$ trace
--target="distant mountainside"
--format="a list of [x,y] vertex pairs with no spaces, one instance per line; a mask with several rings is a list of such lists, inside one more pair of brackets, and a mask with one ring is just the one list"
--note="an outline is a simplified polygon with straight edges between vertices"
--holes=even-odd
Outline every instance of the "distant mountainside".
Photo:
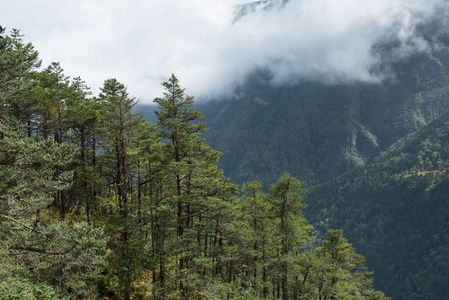
[[391,67],[397,75],[396,80],[379,84],[326,85],[310,82],[304,82],[295,86],[269,87],[267,75],[262,72],[256,73],[237,91],[234,99],[200,105],[210,129],[207,138],[212,147],[224,153],[219,165],[231,179],[239,183],[256,179],[268,185],[285,170],[306,182],[308,190],[304,200],[309,206],[305,213],[319,232],[325,232],[326,228],[343,229],[357,250],[367,257],[367,265],[376,273],[375,286],[394,299],[444,299],[449,293],[449,219],[449,183],[447,176],[449,141],[449,88],[447,80],[448,51],[418,54]]
[[394,79],[380,83],[355,83],[342,85],[326,85],[314,82],[301,82],[295,85],[270,86],[270,75],[262,70],[255,72],[243,85],[236,89],[233,97],[197,104],[196,108],[202,112],[210,129],[206,136],[208,145],[224,153],[218,165],[232,181],[240,184],[250,180],[259,180],[267,187],[286,170],[306,183],[305,201],[308,205],[305,214],[321,235],[327,228],[344,229],[346,235],[358,252],[367,257],[367,266],[375,272],[375,287],[394,299],[449,299],[449,182],[447,171],[449,160],[449,90],[448,80],[449,52],[444,46],[436,51],[421,53],[390,65]]
[[207,123],[210,130],[206,136],[211,146],[224,153],[219,165],[231,179],[239,183],[256,179],[268,185],[285,171],[291,172],[309,184],[314,184],[331,178],[339,174],[369,163],[397,140],[417,130],[438,117],[449,108],[446,70],[442,61],[447,61],[448,54],[442,52],[437,54],[426,53],[416,56],[405,62],[398,63],[394,66],[397,76],[396,80],[379,84],[356,83],[349,85],[327,85],[311,82],[303,82],[294,86],[273,87],[268,84],[269,75],[261,71],[250,77],[247,82],[236,91],[234,98],[205,104],[199,104],[197,108],[205,114]]
[[362,167],[322,184],[317,185],[309,189],[305,198],[308,205],[306,212],[316,229],[320,231],[326,228],[342,228],[349,240],[353,242],[355,248],[367,257],[367,264],[376,274],[375,285],[394,299],[446,299],[449,294],[449,176],[449,113],[440,118],[391,146],[389,150],[371,164]]

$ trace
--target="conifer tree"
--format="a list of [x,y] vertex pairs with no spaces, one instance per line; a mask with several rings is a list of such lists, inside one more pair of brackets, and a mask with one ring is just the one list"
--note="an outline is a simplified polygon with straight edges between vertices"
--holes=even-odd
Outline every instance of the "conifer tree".
[[242,192],[242,211],[246,216],[250,231],[249,247],[252,247],[251,261],[248,265],[253,265],[251,284],[256,290],[260,291],[264,298],[268,297],[269,287],[268,289],[269,261],[273,256],[271,245],[272,245],[274,232],[272,224],[272,205],[269,200],[269,195],[261,191],[262,185],[258,182],[251,182],[243,185]]
[[366,259],[361,255],[357,254],[352,246],[343,236],[343,230],[329,230],[326,234],[322,246],[317,250],[322,261],[321,274],[319,281],[318,293],[316,296],[320,299],[380,299],[387,299],[382,292],[378,292],[373,289],[371,276],[373,272],[367,272],[363,264]]
[[[37,52],[31,43],[24,43],[19,30],[13,29],[11,35],[6,36],[0,40],[0,107],[0,119],[8,115],[12,115],[22,123],[27,124],[27,132],[30,137],[34,125],[32,124],[36,106],[35,90],[37,83],[33,78],[35,73],[41,64]],[[4,136],[0,133],[0,139]]]
[[[190,107],[193,102],[193,97],[185,95],[185,90],[180,87],[178,79],[172,74],[168,81],[162,84],[166,90],[163,98],[157,98],[154,100],[158,105],[159,111],[156,111],[161,138],[168,140],[163,150],[167,157],[171,174],[174,180],[176,191],[173,196],[177,207],[176,222],[176,231],[179,243],[180,254],[179,265],[180,274],[186,267],[186,259],[182,253],[186,250],[186,245],[184,239],[184,233],[187,221],[186,214],[187,205],[186,200],[188,193],[188,181],[191,168],[190,160],[195,156],[199,155],[199,149],[198,139],[195,134],[202,132],[205,127],[205,123],[194,123],[202,118],[201,113]],[[180,279],[179,288],[184,291],[184,280]]]
[[[218,161],[220,153],[210,148],[202,138],[202,134],[205,130],[205,123],[199,121],[203,118],[202,114],[191,107],[194,98],[185,94],[185,90],[180,87],[178,80],[173,74],[166,83],[161,84],[165,87],[164,97],[155,99],[159,109],[156,113],[158,120],[159,134],[164,143],[162,150],[165,156],[167,177],[172,183],[174,191],[166,197],[165,203],[172,207],[176,207],[176,247],[179,260],[177,274],[177,287],[185,297],[192,289],[192,282],[196,280],[199,270],[204,273],[204,265],[205,259],[209,254],[211,241],[214,237],[214,225],[212,215],[219,209],[222,198],[218,197],[223,190],[223,185],[228,186],[223,175],[214,164]],[[226,191],[231,190],[227,187]]]
[[[7,270],[13,266],[24,271],[12,276],[1,274],[1,281],[9,285],[2,285],[2,297],[11,298],[62,298],[69,295],[86,297],[95,294],[96,278],[102,268],[104,241],[101,227],[92,230],[81,223],[71,226],[55,217],[54,199],[58,193],[65,192],[73,185],[73,164],[77,155],[77,147],[53,136],[39,136],[39,129],[49,124],[43,123],[41,101],[43,95],[36,69],[41,64],[31,44],[23,44],[18,31],[14,30],[12,36],[1,39],[0,54],[0,92],[1,106],[0,129],[1,134],[0,153],[0,220],[1,251],[0,269]],[[32,294],[24,294],[16,288],[9,289],[9,286],[24,287]]]
[[272,193],[272,198],[273,212],[276,219],[276,224],[278,235],[278,252],[277,267],[279,270],[279,277],[276,281],[277,288],[276,293],[279,297],[286,298],[290,297],[288,290],[289,271],[292,264],[293,259],[307,242],[309,237],[308,233],[312,227],[307,225],[301,209],[305,207],[301,200],[300,192],[302,192],[301,183],[299,180],[287,173],[286,173],[271,187]]
[[244,185],[241,196],[236,196],[236,188],[215,165],[221,154],[208,146],[202,136],[205,129],[201,114],[192,108],[193,97],[187,96],[174,75],[163,83],[165,90],[163,97],[154,99],[158,105],[157,124],[144,123],[132,110],[135,100],[129,96],[125,86],[115,79],[106,80],[98,98],[90,98],[89,89],[79,77],[69,81],[58,62],[38,73],[39,59],[31,44],[23,44],[18,31],[14,31],[12,36],[0,40],[0,296],[7,299],[96,299],[110,296],[125,299],[262,299],[388,299],[380,292],[374,291],[370,274],[363,268],[363,257],[357,254],[339,230],[329,230],[321,247],[315,250],[309,235],[310,228],[302,214],[301,181],[286,173],[271,187],[271,194],[264,193],[260,182],[251,182]]
[[77,212],[85,208],[86,219],[89,224],[92,222],[93,212],[96,202],[95,197],[98,192],[98,187],[101,183],[101,181],[98,170],[94,164],[97,154],[95,150],[91,151],[88,149],[92,148],[95,149],[96,137],[99,131],[100,121],[105,113],[104,105],[102,105],[97,98],[90,98],[91,93],[89,87],[78,77],[71,80],[69,88],[69,96],[66,101],[66,121],[70,130],[67,138],[72,143],[78,145],[79,149],[79,157],[75,174],[75,181],[70,193],[73,202],[78,204]]
[[105,105],[106,111],[106,119],[103,125],[103,136],[104,146],[109,148],[109,153],[116,166],[110,166],[115,172],[111,173],[115,187],[119,209],[119,215],[113,219],[113,227],[117,227],[120,234],[119,240],[116,241],[117,248],[115,254],[113,263],[116,269],[115,272],[119,277],[124,299],[130,299],[131,295],[131,290],[132,278],[135,268],[138,263],[133,258],[133,254],[137,249],[136,240],[132,238],[133,217],[130,205],[130,181],[132,185],[131,172],[131,160],[129,149],[137,127],[140,122],[138,115],[131,112],[131,108],[134,106],[135,102],[134,98],[129,98],[128,93],[124,85],[115,79],[109,79],[105,81],[99,97],[100,101]]

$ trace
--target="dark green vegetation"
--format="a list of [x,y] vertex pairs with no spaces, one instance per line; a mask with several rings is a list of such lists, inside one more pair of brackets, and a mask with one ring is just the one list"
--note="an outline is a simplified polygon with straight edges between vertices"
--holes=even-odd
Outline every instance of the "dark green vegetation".
[[399,141],[373,163],[308,190],[307,201],[309,205],[306,213],[315,222],[318,230],[329,228],[342,228],[349,240],[354,241],[355,248],[366,256],[368,265],[375,270],[377,286],[396,299],[447,299],[449,284],[449,180],[448,175],[449,151],[449,114],[445,114],[437,120],[406,138]]
[[5,299],[258,299],[386,299],[382,292],[373,291],[371,275],[363,266],[364,260],[347,241],[340,230],[329,230],[321,243],[314,239],[309,225],[302,214],[301,182],[285,172],[266,192],[257,180],[244,184],[239,196],[236,188],[216,166],[220,153],[212,149],[202,137],[205,129],[201,113],[192,108],[193,98],[185,94],[174,75],[164,82],[165,93],[154,101],[158,104],[157,123],[146,122],[131,110],[136,102],[128,94],[123,84],[114,79],[107,79],[97,98],[91,96],[88,88],[80,78],[71,79],[65,76],[59,62],[41,70],[38,55],[31,44],[24,43],[18,31],[0,40],[0,298]]
[[439,117],[449,107],[446,69],[443,64],[449,57],[449,52],[424,53],[394,65],[396,78],[381,84],[358,83],[342,85],[325,85],[313,82],[303,82],[297,85],[274,87],[269,84],[269,74],[260,71],[253,74],[231,99],[198,105],[198,109],[206,116],[206,120],[211,129],[206,136],[211,145],[224,153],[219,165],[233,181],[242,182],[255,178],[265,183],[271,182],[286,170],[301,177],[308,184],[319,183],[372,161],[396,141]]
[[434,50],[414,55],[380,68],[391,70],[394,77],[381,83],[357,83],[331,86],[313,82],[274,87],[269,84],[270,75],[262,71],[255,72],[230,98],[198,105],[211,129],[206,135],[209,144],[224,154],[218,165],[233,182],[241,183],[251,180],[258,180],[266,185],[274,181],[286,171],[304,181],[306,188],[304,202],[309,206],[303,211],[306,217],[323,236],[328,228],[344,229],[345,234],[356,250],[367,257],[367,266],[376,273],[375,287],[396,299],[446,299],[449,294],[448,183],[447,171],[449,92],[448,78],[449,56],[446,34],[441,34]]

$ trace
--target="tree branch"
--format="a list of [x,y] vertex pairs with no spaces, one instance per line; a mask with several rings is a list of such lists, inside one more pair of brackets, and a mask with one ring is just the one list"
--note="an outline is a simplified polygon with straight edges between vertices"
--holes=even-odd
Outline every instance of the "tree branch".
[[70,251],[66,250],[63,252],[50,252],[44,249],[32,247],[30,246],[25,247],[19,246],[11,246],[10,249],[25,251],[35,252],[48,255],[59,255],[66,254]]
[[42,235],[46,237],[46,238],[50,238],[50,235],[46,233],[36,229],[21,222],[15,219],[5,215],[1,214],[0,213],[0,217],[7,220],[12,223],[15,224],[19,225],[28,229],[32,231]]

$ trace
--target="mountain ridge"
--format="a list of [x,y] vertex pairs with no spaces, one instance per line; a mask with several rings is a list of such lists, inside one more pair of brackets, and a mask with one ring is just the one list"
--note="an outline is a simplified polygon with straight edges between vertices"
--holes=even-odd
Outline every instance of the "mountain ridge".
[[[412,58],[413,64],[401,63],[394,66],[399,74],[396,81],[382,84],[356,83],[349,85],[326,85],[314,82],[303,82],[294,86],[273,87],[269,85],[269,73],[257,72],[247,80],[246,84],[237,90],[234,98],[219,102],[201,103],[196,106],[206,115],[205,121],[211,129],[206,136],[211,146],[223,152],[223,158],[219,164],[228,176],[240,183],[254,177],[266,184],[273,181],[276,175],[268,176],[263,175],[279,168],[275,164],[280,164],[307,183],[316,183],[369,162],[385,150],[397,140],[427,124],[449,108],[446,98],[448,92],[446,87],[447,77],[444,67],[439,59],[428,53]],[[267,170],[245,175],[245,170],[253,170],[256,164]],[[268,158],[280,154],[284,154],[273,162]],[[447,52],[440,55],[445,58]],[[272,147],[281,147],[280,151]],[[282,139],[287,145],[280,143]]]
[[443,299],[448,294],[449,252],[448,200],[449,182],[447,178],[448,140],[449,87],[448,83],[449,49],[443,48],[437,51],[419,53],[392,64],[393,79],[379,83],[354,82],[350,84],[330,85],[304,80],[293,85],[274,86],[270,84],[270,72],[257,69],[234,93],[233,97],[205,103],[197,103],[195,107],[205,115],[205,121],[210,129],[205,135],[208,144],[223,153],[218,165],[233,182],[240,184],[258,179],[266,188],[286,171],[305,182],[306,192],[303,200],[309,205],[304,214],[316,228],[318,236],[330,228],[343,229],[348,239],[367,260],[367,266],[375,272],[375,287],[394,299]]
[[336,228],[343,229],[358,251],[367,255],[367,265],[377,273],[375,284],[382,287],[387,295],[391,295],[395,299],[443,299],[447,295],[449,283],[446,275],[449,271],[449,257],[445,254],[449,248],[448,240],[449,224],[447,218],[449,214],[448,182],[449,134],[449,112],[433,122],[394,144],[372,164],[349,172],[323,184],[312,187],[306,192],[305,200],[308,206],[305,213],[319,232],[325,228]]

